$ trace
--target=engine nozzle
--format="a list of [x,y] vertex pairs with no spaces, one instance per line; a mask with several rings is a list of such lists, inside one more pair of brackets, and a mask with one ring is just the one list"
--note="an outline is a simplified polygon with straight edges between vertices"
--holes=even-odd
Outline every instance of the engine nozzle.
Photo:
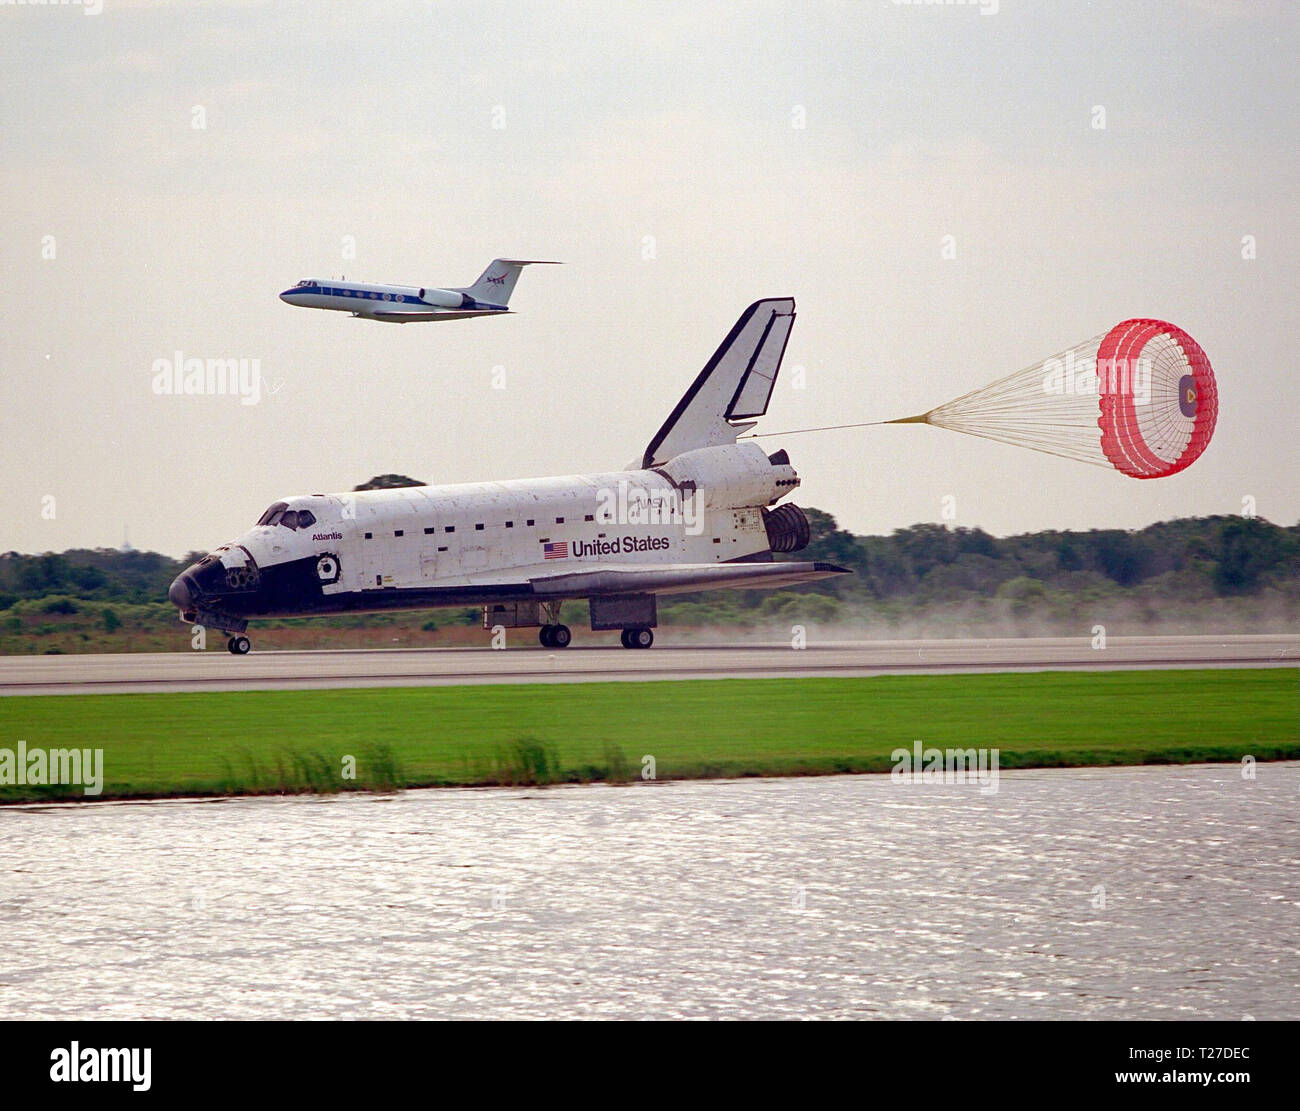
[[786,553],[799,551],[807,547],[811,539],[810,523],[802,509],[796,505],[788,503],[771,510],[763,509],[763,520],[769,543],[770,551],[775,552]]

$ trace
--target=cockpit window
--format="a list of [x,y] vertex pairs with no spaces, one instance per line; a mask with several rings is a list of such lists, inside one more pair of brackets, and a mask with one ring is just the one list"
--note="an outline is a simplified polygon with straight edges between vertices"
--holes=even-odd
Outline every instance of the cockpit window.
[[287,503],[280,501],[272,504],[264,513],[257,523],[258,526],[268,526],[276,524],[279,520],[281,516],[287,508]]
[[308,279],[300,281],[296,283],[298,287],[305,287],[314,284],[312,280]]
[[314,516],[309,510],[304,509],[300,510],[289,510],[283,513],[278,522],[282,526],[295,530],[308,528],[317,521]]
[[287,502],[276,502],[266,510],[257,523],[258,526],[273,526],[280,525],[293,530],[308,528],[316,523],[316,518],[310,510],[289,510]]

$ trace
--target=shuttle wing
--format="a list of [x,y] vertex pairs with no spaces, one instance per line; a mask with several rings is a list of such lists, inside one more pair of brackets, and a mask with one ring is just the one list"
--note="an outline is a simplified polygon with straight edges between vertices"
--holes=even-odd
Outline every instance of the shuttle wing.
[[804,583],[852,572],[835,564],[817,562],[726,563],[710,564],[584,564],[581,568],[529,576],[528,580],[537,596],[567,597],[571,598],[605,594],[644,593],[679,593],[711,589],[736,588],[766,588]]

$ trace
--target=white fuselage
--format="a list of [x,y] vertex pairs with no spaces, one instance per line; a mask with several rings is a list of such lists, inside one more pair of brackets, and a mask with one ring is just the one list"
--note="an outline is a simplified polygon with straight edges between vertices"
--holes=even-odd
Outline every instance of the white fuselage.
[[[798,483],[793,467],[772,465],[757,444],[709,448],[685,454],[660,469],[284,498],[285,511],[310,511],[315,521],[305,529],[261,524],[231,543],[230,550],[246,549],[265,573],[279,565],[328,556],[337,558],[336,579],[321,586],[325,597],[389,590],[490,587],[496,582],[516,582],[530,574],[582,569],[584,564],[702,564],[744,559],[769,549],[761,509]],[[347,608],[358,608],[354,597]]]
[[399,308],[411,311],[444,312],[472,311],[483,313],[493,311],[507,311],[506,306],[477,300],[462,291],[435,288],[350,282],[339,279],[307,279],[281,293],[280,299],[294,306],[347,312],[362,317],[373,318],[376,313]]

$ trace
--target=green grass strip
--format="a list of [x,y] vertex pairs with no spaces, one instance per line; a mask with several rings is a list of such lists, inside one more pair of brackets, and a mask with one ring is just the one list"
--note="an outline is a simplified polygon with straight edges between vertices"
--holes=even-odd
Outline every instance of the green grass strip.
[[[887,772],[892,750],[919,741],[937,748],[998,748],[1001,768],[1167,763],[1300,758],[1300,670],[1269,668],[833,678],[755,679],[188,693],[0,697],[0,747],[104,749],[104,798],[253,794],[450,785],[536,784],[640,779],[645,756],[653,757],[657,779]],[[0,802],[84,798],[80,786],[0,785]],[[344,777],[349,757],[355,762],[355,778]]]

